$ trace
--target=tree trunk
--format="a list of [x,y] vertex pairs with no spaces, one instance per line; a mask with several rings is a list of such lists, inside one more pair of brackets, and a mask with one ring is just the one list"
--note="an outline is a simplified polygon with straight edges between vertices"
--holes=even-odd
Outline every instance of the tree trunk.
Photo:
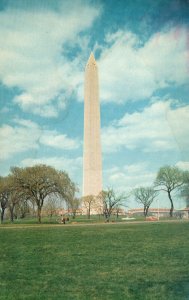
[[39,205],[37,209],[38,223],[41,223],[41,207]]
[[144,210],[143,211],[144,217],[146,217],[146,206],[144,206]]
[[90,207],[89,205],[88,214],[88,219],[90,219]]
[[4,219],[5,208],[2,208],[1,213],[1,223],[3,223]]
[[9,207],[10,213],[10,220],[12,224],[14,221],[14,206],[10,208]]
[[147,205],[146,210],[146,212],[145,213],[147,218],[149,207]]
[[173,217],[173,211],[174,209],[173,200],[172,200],[170,191],[168,191],[168,196],[171,204],[170,213],[170,217]]

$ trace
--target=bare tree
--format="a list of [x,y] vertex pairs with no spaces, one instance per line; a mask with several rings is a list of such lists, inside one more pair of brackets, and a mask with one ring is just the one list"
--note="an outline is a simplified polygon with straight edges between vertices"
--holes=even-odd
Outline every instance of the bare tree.
[[165,166],[160,168],[155,181],[155,186],[161,188],[159,189],[168,193],[168,197],[170,201],[171,205],[170,212],[170,217],[174,216],[173,215],[174,205],[173,203],[172,192],[176,190],[181,187],[184,183],[184,181],[183,172],[177,167],[173,166]]
[[45,214],[49,216],[50,216],[51,220],[54,214],[55,215],[57,211],[59,204],[59,198],[55,195],[53,194],[48,197],[47,198],[45,204],[43,206],[43,212],[47,213]]
[[75,197],[69,200],[69,206],[71,209],[73,219],[75,219],[77,211],[79,208],[81,204],[81,199],[76,197]]
[[119,204],[117,204],[114,208],[114,210],[116,214],[116,217],[118,220],[119,216],[119,215],[123,214],[123,206],[127,206],[122,204],[122,206]]
[[158,191],[154,190],[154,188],[152,187],[138,187],[133,190],[133,194],[135,198],[135,200],[139,203],[143,204],[144,210],[144,216],[146,217],[148,213],[149,208],[155,198],[158,194]]
[[116,194],[114,190],[112,188],[108,188],[108,190],[106,191],[102,191],[99,195],[98,197],[102,200],[103,204],[103,213],[107,221],[108,221],[115,207],[116,208],[119,204],[119,207],[125,205],[125,201],[129,199],[128,198],[129,196],[124,193],[120,194]]
[[82,199],[83,205],[86,209],[88,218],[90,219],[91,212],[91,208],[94,206],[96,199],[96,197],[92,195],[87,195],[89,196],[84,196]]

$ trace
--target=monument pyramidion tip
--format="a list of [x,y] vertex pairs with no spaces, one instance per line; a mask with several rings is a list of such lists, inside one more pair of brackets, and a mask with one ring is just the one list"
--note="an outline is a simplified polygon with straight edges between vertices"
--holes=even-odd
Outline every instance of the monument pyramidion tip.
[[97,66],[95,58],[93,52],[91,52],[91,53],[88,60],[87,65],[87,66],[93,64],[93,65]]

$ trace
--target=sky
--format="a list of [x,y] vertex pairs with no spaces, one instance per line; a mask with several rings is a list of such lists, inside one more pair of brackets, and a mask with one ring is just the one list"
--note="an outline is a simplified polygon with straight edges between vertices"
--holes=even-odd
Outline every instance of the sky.
[[[103,163],[103,189],[111,187],[120,192],[127,192],[138,186],[152,186],[160,167],[166,165],[177,166],[184,170],[189,170],[189,23],[189,0],[119,0],[79,1],[39,0],[0,0],[0,7],[0,175],[5,176],[9,174],[11,166],[27,167],[37,164],[47,164],[59,170],[65,170],[82,191],[82,180],[84,69],[92,50],[98,63],[99,75],[101,115],[101,132]],[[167,196],[162,193],[159,197],[161,207],[169,207]],[[175,195],[175,206],[181,208],[185,204]],[[131,200],[130,207],[136,206],[135,202]]]

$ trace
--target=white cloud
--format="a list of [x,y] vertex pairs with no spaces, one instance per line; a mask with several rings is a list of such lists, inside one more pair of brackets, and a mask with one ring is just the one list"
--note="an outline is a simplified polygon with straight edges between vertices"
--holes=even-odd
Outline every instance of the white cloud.
[[189,161],[180,161],[176,163],[176,166],[183,170],[189,170]]
[[188,151],[189,147],[188,133],[189,131],[189,105],[174,108],[170,107],[174,100],[170,100],[166,101],[158,101],[145,108],[140,112],[135,112],[131,114],[126,113],[122,119],[116,121],[111,125],[102,129],[102,144],[104,152],[112,152],[117,151],[122,148],[133,149],[139,149],[144,152],[153,152],[173,150],[184,151]]
[[32,129],[31,128],[39,129],[39,128],[38,124],[30,120],[26,119],[15,118],[14,117],[13,122],[19,125],[24,127]]
[[[64,1],[56,11],[47,7],[43,10],[9,9],[0,12],[0,42],[1,46],[0,59],[0,80],[8,87],[18,87],[21,92],[14,100],[24,111],[29,111],[44,117],[56,117],[60,109],[65,109],[65,104],[75,91],[80,100],[83,98],[83,72],[89,49],[90,35],[79,35],[91,26],[93,22],[100,14],[101,10],[100,6],[93,6],[85,1]],[[143,46],[138,36],[130,32],[120,30],[114,34],[108,33],[105,39],[105,46],[96,44],[95,49],[101,49],[102,53],[99,61],[100,81],[100,90],[101,100],[107,102],[114,101],[118,103],[130,100],[136,100],[148,98],[158,89],[173,84],[180,85],[188,82],[189,76],[187,65],[187,28],[174,28],[167,31],[155,33]],[[68,59],[69,48],[73,48],[76,46],[83,50],[71,60]]]
[[3,160],[7,159],[19,153],[25,152],[29,150],[35,149],[40,151],[40,146],[43,145],[54,148],[58,149],[69,150],[78,148],[80,146],[80,142],[76,139],[71,139],[65,134],[61,134],[55,130],[48,130],[29,120],[21,119],[14,119],[13,121],[17,124],[14,126],[12,126],[5,124],[0,128],[0,159]]
[[66,134],[60,134],[56,131],[47,131],[46,129],[40,139],[40,143],[47,146],[60,149],[69,150],[78,148],[80,144],[78,140],[76,140],[68,138]]
[[31,128],[30,133],[29,132],[27,127],[12,127],[9,125],[3,125],[0,129],[0,159],[3,160],[15,155],[17,153],[25,152],[25,151],[33,149],[38,149],[39,147],[38,142],[37,142],[40,136],[40,131],[36,128]]
[[184,151],[188,151],[189,149],[189,141],[188,137],[189,129],[189,105],[188,105],[181,107],[174,110],[169,109],[167,112],[167,121],[171,130],[172,135],[174,138],[178,148],[181,152]]
[[128,165],[126,165],[123,167],[123,171],[124,170],[130,174],[137,174],[144,171],[145,170],[146,170],[148,164],[146,162],[142,162],[140,163]]
[[36,158],[29,158],[22,160],[21,165],[25,167],[28,166],[32,166],[38,164],[45,164],[53,167],[59,170],[63,170],[67,172],[75,181],[77,181],[77,177],[82,177],[78,175],[82,174],[81,173],[82,163],[82,157],[70,158],[62,156],[54,156],[52,157],[43,157],[35,159]]
[[107,43],[102,52],[99,62],[101,94],[101,100],[105,102],[115,102],[120,103],[131,100],[137,100],[149,98],[156,90],[173,85],[179,85],[187,83],[189,79],[188,64],[188,47],[187,43],[188,39],[188,29],[184,28],[173,28],[168,31],[156,33],[142,46],[139,37],[130,32],[123,31],[121,30],[113,34],[108,34],[106,38]]
[[18,87],[23,92],[15,98],[15,102],[20,105],[24,111],[32,111],[33,113],[48,117],[56,117],[58,113],[58,107],[63,107],[58,99],[63,95],[67,99],[80,82],[83,75],[79,75],[81,67],[79,63],[83,54],[79,58],[79,54],[73,61],[69,61],[64,54],[70,43],[73,45],[81,45],[81,38],[77,36],[83,31],[91,26],[93,21],[100,14],[100,9],[88,4],[84,1],[71,2],[65,0],[60,7],[59,11],[54,11],[47,8],[43,11],[39,10],[9,9],[0,12],[0,42],[1,46],[0,59],[0,79],[7,87]]
[[143,186],[152,186],[156,175],[157,174],[148,170],[148,164],[143,162],[142,163],[138,163],[129,165],[125,165],[121,167],[113,167],[105,171],[105,176],[106,180],[105,185],[107,187],[109,186],[115,188],[116,190],[129,191],[136,187]]

